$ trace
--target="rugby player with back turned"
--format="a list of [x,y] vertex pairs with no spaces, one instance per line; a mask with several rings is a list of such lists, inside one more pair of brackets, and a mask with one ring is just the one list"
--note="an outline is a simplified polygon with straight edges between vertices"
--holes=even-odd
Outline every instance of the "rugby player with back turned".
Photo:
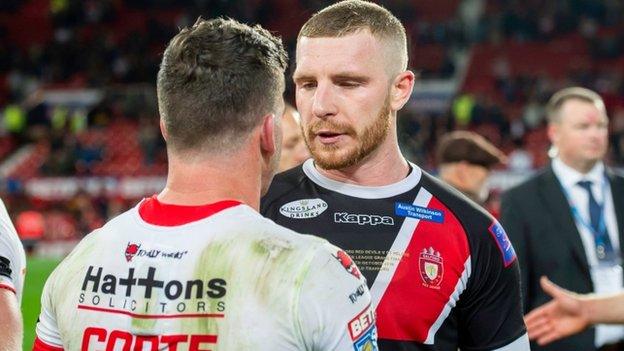
[[523,351],[529,349],[521,308],[518,265],[514,251],[502,227],[486,212],[458,192],[441,183],[415,165],[405,160],[398,146],[396,126],[397,113],[409,99],[414,83],[414,74],[407,70],[407,48],[405,31],[398,19],[385,9],[373,3],[356,0],[347,0],[332,5],[315,14],[306,22],[298,35],[294,76],[297,105],[306,142],[313,157],[302,165],[277,176],[263,200],[261,213],[288,228],[318,235],[346,249],[366,277],[376,309],[380,350],[492,350]]
[[167,183],[164,190],[117,217],[86,237],[50,276],[44,289],[35,350],[319,350],[376,349],[374,316],[365,282],[348,256],[322,239],[299,234],[277,225],[257,212],[261,195],[268,186],[278,162],[281,138],[280,117],[283,111],[284,72],[287,60],[281,41],[260,27],[250,27],[232,20],[217,19],[208,21],[200,20],[174,37],[165,51],[158,75],[157,88],[162,130],[167,146],[169,165]]

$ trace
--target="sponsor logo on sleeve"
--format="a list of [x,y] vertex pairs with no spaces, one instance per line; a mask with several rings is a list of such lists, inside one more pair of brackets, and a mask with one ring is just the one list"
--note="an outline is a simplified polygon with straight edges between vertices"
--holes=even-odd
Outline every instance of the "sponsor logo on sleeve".
[[128,242],[127,246],[124,253],[126,258],[127,262],[131,262],[135,257],[144,257],[152,259],[156,258],[167,259],[182,259],[189,251],[168,251],[157,249],[142,249],[141,244],[137,244]]
[[128,242],[127,249],[126,247],[125,253],[125,257],[128,263],[129,262],[130,262],[138,252],[140,248],[140,244],[132,244]]
[[377,345],[377,330],[375,324],[375,316],[373,308],[369,305],[348,323],[348,331],[354,343],[354,350],[359,351],[374,351],[378,350]]
[[424,207],[414,205],[406,203],[396,202],[395,205],[395,214],[398,216],[407,217],[438,223],[444,223],[444,212],[440,210]]
[[366,284],[360,284],[357,289],[349,295],[349,299],[353,304],[357,302],[358,301],[360,297],[364,295],[366,291]]
[[498,221],[494,221],[488,229],[490,233],[493,237],[502,255],[504,266],[507,267],[513,263],[516,258],[516,254],[514,249],[505,231]]
[[431,246],[427,249],[423,249],[419,258],[419,267],[421,278],[425,287],[436,289],[439,289],[444,275],[444,270],[443,259],[439,251],[435,251]]
[[361,275],[360,271],[359,270],[355,264],[350,256],[344,251],[340,250],[341,251],[337,251],[337,253],[333,255],[347,271],[348,272],[358,279],[360,279]]
[[9,259],[3,256],[0,256],[0,276],[4,276],[8,278],[11,278],[12,271],[11,267],[11,263]]
[[296,200],[285,204],[281,206],[279,210],[282,215],[289,218],[296,219],[305,219],[317,217],[321,214],[328,208],[328,204],[323,200],[319,198],[314,199],[306,199]]

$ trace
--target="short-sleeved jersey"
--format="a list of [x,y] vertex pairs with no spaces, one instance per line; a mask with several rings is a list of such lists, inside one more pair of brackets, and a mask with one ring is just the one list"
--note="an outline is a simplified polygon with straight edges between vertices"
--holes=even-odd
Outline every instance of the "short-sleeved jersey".
[[234,201],[225,201],[198,207],[167,205],[152,197],[88,235],[56,269],[46,283],[42,297],[42,307],[34,350],[372,350],[376,350],[376,330],[369,292],[355,265],[343,251],[316,237],[298,234],[262,217],[252,208]]
[[9,217],[7,210],[3,202],[0,199],[0,288],[8,289],[14,292],[19,302],[21,302],[26,266],[26,260],[24,248]]
[[343,183],[329,179],[316,170],[312,160],[308,160],[303,165],[276,176],[261,205],[261,213],[281,225],[320,236],[341,247],[352,257],[367,280],[376,309],[379,344],[381,350],[503,350],[516,351],[529,349],[521,306],[518,267],[514,251],[502,227],[485,211],[465,197],[412,164],[410,174],[401,181],[387,186],[369,187]]

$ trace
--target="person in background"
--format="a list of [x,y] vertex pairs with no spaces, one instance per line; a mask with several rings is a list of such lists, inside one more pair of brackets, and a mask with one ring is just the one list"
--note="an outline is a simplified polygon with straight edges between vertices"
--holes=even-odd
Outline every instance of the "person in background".
[[282,172],[299,165],[311,156],[310,155],[304,142],[300,122],[300,116],[296,109],[287,103],[282,119],[282,128],[283,132],[282,149],[278,172]]
[[488,196],[487,180],[492,168],[497,165],[506,163],[506,157],[503,152],[483,137],[475,133],[466,131],[454,131],[443,136],[437,146],[436,153],[440,179],[457,189],[477,203],[483,205]]
[[[540,288],[540,276],[548,275],[556,283],[568,289],[582,293],[614,293],[622,290],[624,275],[621,265],[624,240],[624,177],[613,172],[603,161],[608,148],[608,118],[603,100],[596,92],[580,87],[571,87],[560,90],[552,96],[547,105],[548,135],[553,147],[551,164],[534,176],[503,194],[501,205],[501,219],[517,252],[520,265],[525,313],[548,302],[551,297]],[[598,350],[619,350],[624,348],[624,327],[601,325],[545,346],[533,345],[534,350],[562,351],[577,350],[589,351]]]

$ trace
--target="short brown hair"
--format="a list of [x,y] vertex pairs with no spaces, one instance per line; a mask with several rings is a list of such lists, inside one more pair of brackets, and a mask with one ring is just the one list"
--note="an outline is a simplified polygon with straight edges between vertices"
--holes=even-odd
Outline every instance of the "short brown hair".
[[582,87],[570,87],[557,91],[550,99],[546,107],[547,118],[549,123],[557,123],[561,120],[559,112],[563,104],[568,100],[575,99],[594,104],[602,112],[606,115],[606,109],[603,100],[600,95],[593,91]]
[[261,122],[260,116],[271,112],[281,114],[278,110],[284,88],[284,73],[287,63],[287,56],[281,40],[259,26],[251,27],[231,19],[204,20],[200,18],[192,27],[183,29],[170,41],[164,53],[157,80],[157,89],[160,114],[165,124],[168,136],[167,145],[178,151],[209,147],[220,150],[237,146],[247,133]]
[[495,165],[506,163],[507,159],[503,152],[483,137],[475,133],[466,131],[457,131],[446,134],[442,137],[437,147],[437,161],[439,165],[464,161],[473,164],[479,165],[489,169]]
[[364,0],[345,0],[327,7],[313,15],[303,26],[298,35],[298,40],[302,37],[316,38],[321,37],[340,37],[356,33],[361,30],[368,29],[375,38],[390,43],[393,50],[392,56],[400,58],[398,69],[402,71],[406,69],[408,60],[406,32],[404,26],[390,11],[379,5]]

